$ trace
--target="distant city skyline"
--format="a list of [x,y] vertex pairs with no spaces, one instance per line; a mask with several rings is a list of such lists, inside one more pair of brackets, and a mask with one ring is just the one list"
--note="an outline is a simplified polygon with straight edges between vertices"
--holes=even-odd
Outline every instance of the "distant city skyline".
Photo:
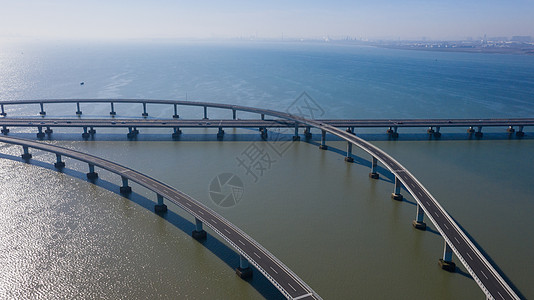
[[508,1],[490,0],[482,2],[470,0],[460,1],[413,0],[399,1],[386,0],[364,1],[298,1],[286,2],[277,0],[271,1],[240,1],[222,2],[210,0],[200,2],[163,0],[145,1],[138,0],[124,1],[78,1],[56,0],[48,1],[23,0],[19,1],[2,1],[0,13],[0,38],[59,39],[124,39],[229,38],[299,38],[346,37],[368,39],[401,39],[458,40],[486,36],[493,37],[534,36],[534,0],[512,0]]

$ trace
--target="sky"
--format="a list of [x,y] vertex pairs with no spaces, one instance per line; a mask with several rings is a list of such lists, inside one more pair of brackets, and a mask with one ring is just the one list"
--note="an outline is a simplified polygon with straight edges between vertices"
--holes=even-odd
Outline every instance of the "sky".
[[417,39],[452,40],[482,37],[485,33],[489,37],[523,35],[534,36],[534,0],[382,0],[281,1],[277,0],[220,1],[208,0],[191,1],[173,0],[129,1],[109,0],[0,0],[0,37],[7,38],[51,39],[134,39],[225,38],[249,37],[266,38],[301,38],[346,37],[370,39]]

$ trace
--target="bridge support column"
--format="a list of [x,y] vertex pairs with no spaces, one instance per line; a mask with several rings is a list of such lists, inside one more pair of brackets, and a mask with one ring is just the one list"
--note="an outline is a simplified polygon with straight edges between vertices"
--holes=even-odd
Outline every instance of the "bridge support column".
[[397,176],[395,176],[395,184],[394,191],[391,196],[391,197],[393,200],[402,201],[403,199],[402,193],[401,195],[400,193],[402,185],[402,184]]
[[78,102],[76,103],[77,107],[76,115],[82,115],[82,112],[80,108],[80,103]]
[[266,127],[260,127],[261,138],[265,140],[266,139],[268,138],[267,129]]
[[162,195],[158,194],[157,195],[157,205],[155,205],[154,209],[156,214],[157,213],[163,213],[167,211],[167,207],[164,203],[164,199]]
[[91,126],[88,132],[91,136],[92,135],[96,134],[96,130],[92,127]]
[[234,120],[238,119],[236,117],[236,110],[234,109],[232,110],[233,120]]
[[324,130],[322,130],[321,135],[321,145],[318,147],[322,150],[327,150],[328,148],[328,146],[326,144],[326,131]]
[[514,130],[513,126],[509,126],[507,129],[507,132],[511,134],[515,132],[515,128]]
[[394,127],[389,127],[387,131],[385,132],[393,138],[398,138],[398,131],[397,133],[398,127],[396,126],[392,126]]
[[252,277],[252,269],[250,268],[248,260],[242,255],[240,255],[240,265],[237,269],[236,267],[236,273],[240,278],[245,279]]
[[222,139],[224,137],[224,133],[225,133],[222,127],[219,127],[218,130],[217,137],[218,139]]
[[204,106],[204,115],[203,119],[206,120],[208,120],[207,111],[207,106]]
[[5,117],[7,115],[4,110],[4,105],[2,104],[0,105],[1,111],[0,116],[4,116]]
[[65,166],[65,161],[64,163],[61,159],[61,155],[60,154],[56,154],[56,163],[54,164],[55,168],[56,168],[60,170],[64,168]]
[[354,160],[352,156],[351,157],[352,153],[352,144],[351,142],[347,142],[347,153],[345,159],[345,161],[350,163],[354,162]]
[[420,230],[426,230],[426,223],[423,222],[424,218],[424,212],[422,208],[418,203],[417,206],[417,211],[416,218],[412,223],[413,227]]
[[10,131],[7,127],[7,126],[4,125],[2,129],[1,128],[1,133],[5,135],[7,135],[9,132]]
[[443,258],[439,260],[439,264],[441,268],[447,271],[451,272],[455,272],[456,267],[454,262],[452,261],[452,257],[453,253],[452,250],[445,240],[444,242],[444,249]]
[[49,135],[53,133],[53,131],[49,126],[45,127],[48,128],[44,131],[45,133],[45,134]]
[[44,110],[44,103],[42,102],[40,102],[40,107],[41,111],[38,113],[43,116],[47,114],[46,113]]
[[135,128],[137,127],[128,127],[129,133],[127,134],[127,138],[130,139],[136,138],[138,133],[140,132]]
[[42,127],[40,126],[38,126],[38,130],[37,137],[39,139],[43,139],[45,135],[46,134],[42,131]]
[[84,131],[82,134],[82,138],[84,139],[88,139],[90,135],[87,131],[87,127],[83,127],[83,131]]
[[307,126],[304,131],[304,134],[306,139],[310,139],[312,138],[311,127],[309,126]]
[[89,173],[86,174],[88,179],[90,180],[94,180],[98,178],[98,173],[95,172],[95,168],[93,164],[88,164],[89,166]]
[[143,107],[143,111],[142,116],[144,117],[148,117],[148,114],[146,110],[146,103],[144,102],[142,103]]
[[178,119],[179,117],[177,108],[177,104],[174,104],[174,113],[173,118]]
[[377,162],[378,164],[377,158],[373,156],[372,159],[371,172],[369,173],[369,177],[373,179],[379,179],[379,174],[377,172]]
[[128,179],[125,177],[121,176],[122,182],[122,186],[120,188],[120,193],[123,194],[130,194],[132,191],[131,187],[128,184]]
[[192,235],[193,238],[199,241],[206,239],[207,236],[206,231],[203,230],[203,225],[202,221],[196,218],[195,219],[195,230],[193,230]]
[[434,131],[434,136],[435,138],[439,138],[441,137],[440,128],[441,127],[437,126],[435,132]]
[[27,160],[31,159],[32,158],[32,154],[29,153],[29,148],[27,146],[23,146],[23,154],[21,155],[22,159]]
[[519,137],[523,137],[524,135],[524,134],[523,130],[524,126],[519,126],[517,133],[516,131],[516,136]]
[[261,114],[261,120],[265,120],[265,115],[263,114]]
[[295,122],[294,132],[293,141],[299,141],[300,139],[299,133],[298,130],[298,122]]
[[483,135],[482,131],[480,130],[482,130],[482,126],[478,126],[478,129],[476,133],[475,132],[475,137],[481,138]]
[[471,134],[475,133],[475,131],[473,127],[474,126],[470,126],[467,131],[467,133],[471,135]]
[[347,127],[346,132],[349,133],[354,134],[354,127]]
[[427,129],[427,133],[430,135],[433,135],[435,132],[432,126],[431,126]]
[[112,102],[110,102],[111,108],[110,114],[111,116],[115,116],[116,114],[116,113],[114,109],[114,103]]
[[174,139],[178,139],[182,133],[182,131],[178,128],[180,127],[174,127],[174,131],[172,135],[173,140]]

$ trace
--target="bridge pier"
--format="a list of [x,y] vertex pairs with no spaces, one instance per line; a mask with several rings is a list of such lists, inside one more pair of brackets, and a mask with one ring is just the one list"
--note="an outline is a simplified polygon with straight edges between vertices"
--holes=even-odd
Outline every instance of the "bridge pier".
[[5,135],[7,135],[9,132],[10,131],[7,127],[7,126],[4,125],[2,129],[1,128],[1,133]]
[[55,168],[56,168],[60,170],[64,168],[65,166],[65,161],[64,163],[61,159],[61,155],[56,153],[56,163],[54,164]]
[[237,269],[236,267],[236,273],[240,278],[245,279],[252,277],[252,269],[250,268],[248,260],[242,255],[240,253],[240,265]]
[[448,242],[444,241],[444,249],[443,258],[439,260],[439,266],[444,270],[451,272],[455,272],[456,267],[454,262],[452,260],[453,251],[447,243]]
[[120,193],[123,194],[130,194],[132,191],[131,187],[128,184],[128,179],[125,177],[121,176],[122,182],[122,186],[120,188]]
[[112,102],[110,102],[111,108],[110,114],[111,116],[115,116],[116,114],[116,113],[114,109],[114,103]]
[[506,131],[511,134],[515,132],[515,128],[514,130],[513,126],[509,126]]
[[236,117],[236,110],[234,109],[232,110],[233,120],[234,120],[238,119]]
[[174,104],[174,113],[173,118],[178,119],[179,117],[177,108],[177,104]]
[[86,174],[88,179],[90,180],[94,180],[98,178],[98,173],[95,172],[95,166],[92,164],[88,164],[89,166],[89,173]]
[[38,126],[38,130],[37,137],[39,139],[43,139],[45,137],[45,133],[42,130],[42,126]]
[[88,132],[91,136],[92,135],[96,134],[96,130],[92,127],[91,126]]
[[395,182],[394,191],[391,196],[392,199],[394,200],[401,201],[403,200],[403,196],[400,193],[402,185],[402,184],[397,176],[395,176]]
[[435,132],[432,126],[431,126],[427,129],[427,133],[430,135],[433,135]]
[[396,126],[392,126],[394,127],[389,127],[387,131],[385,132],[393,138],[398,138],[398,131],[397,133],[398,127]]
[[42,116],[45,116],[46,114],[46,112],[44,110],[44,106],[43,102],[40,102],[40,107],[41,111],[38,113]]
[[437,126],[435,132],[434,131],[434,136],[435,138],[439,138],[441,137],[440,128],[441,127]]
[[172,135],[173,140],[174,139],[178,139],[182,133],[182,131],[178,128],[180,127],[174,127],[174,131]]
[[265,114],[261,114],[261,120],[265,120]]
[[354,162],[354,160],[352,156],[351,157],[352,153],[352,144],[351,142],[347,142],[347,153],[345,159],[345,161],[350,163]]
[[46,133],[44,134],[50,135],[54,132],[53,131],[50,127],[50,126],[45,127],[47,128],[44,132]]
[[294,131],[293,141],[300,141],[300,138],[298,130],[298,122],[295,122]]
[[268,138],[267,129],[266,127],[260,127],[259,130],[261,134],[261,138],[265,140]]
[[224,133],[225,133],[222,127],[219,127],[218,130],[217,137],[218,139],[222,139],[224,137]]
[[467,131],[467,133],[471,135],[471,134],[475,133],[475,131],[473,127],[474,126],[470,126]]
[[136,138],[139,132],[136,128],[137,127],[128,127],[129,133],[128,131],[127,138],[130,139]]
[[192,237],[197,240],[200,241],[206,239],[207,235],[206,231],[203,230],[203,225],[202,221],[196,218],[195,219],[195,230],[192,231]]
[[26,161],[32,158],[32,154],[28,152],[30,151],[29,150],[28,146],[22,146],[23,148],[23,154],[21,155],[22,159],[26,160]]
[[142,104],[143,106],[143,110],[142,117],[148,117],[148,114],[146,110],[146,104],[144,101]]
[[517,133],[516,131],[516,136],[519,137],[523,137],[524,135],[524,134],[523,130],[524,126],[519,126]]
[[482,127],[483,126],[478,126],[478,129],[476,133],[475,132],[475,137],[481,138],[483,135],[482,131],[481,133]]
[[163,213],[167,211],[167,207],[164,203],[164,199],[162,195],[158,194],[157,195],[157,205],[155,205],[154,209],[156,214],[157,213]]
[[307,126],[304,131],[304,134],[306,139],[310,139],[312,138],[311,127],[309,126]]
[[76,115],[82,115],[82,112],[80,108],[80,103],[78,102],[76,103],[77,107]]
[[328,148],[328,146],[326,144],[326,131],[324,130],[322,130],[321,135],[321,145],[318,147],[322,150],[327,150]]
[[207,111],[207,106],[204,106],[204,115],[203,120],[208,120]]
[[369,174],[369,177],[373,179],[379,179],[379,174],[377,172],[377,164],[378,162],[376,157],[372,156],[372,160],[371,171]]
[[0,105],[1,111],[0,116],[4,116],[4,117],[8,114],[5,113],[4,106],[3,104]]
[[354,134],[354,127],[347,127],[346,132],[349,133]]
[[423,230],[423,231],[426,230],[426,223],[423,222],[424,218],[424,212],[422,208],[418,203],[417,205],[417,211],[416,218],[417,219],[413,220],[412,224],[416,229]]
[[83,127],[83,131],[84,131],[82,134],[82,138],[84,139],[88,139],[90,135],[87,131],[87,127]]

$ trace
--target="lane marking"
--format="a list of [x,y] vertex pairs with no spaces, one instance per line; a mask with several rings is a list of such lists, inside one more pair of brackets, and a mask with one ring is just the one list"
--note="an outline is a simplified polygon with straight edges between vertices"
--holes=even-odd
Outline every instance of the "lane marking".
[[309,294],[304,294],[295,298],[293,298],[293,300],[297,300],[305,298],[314,295],[311,293],[307,293]]
[[483,271],[481,269],[480,273],[481,272],[483,276],[487,279],[489,279]]
[[204,215],[204,213],[202,211],[198,211],[198,213],[201,213],[199,214]]
[[211,218],[210,219],[213,223],[217,224],[217,222]]
[[230,231],[229,231],[225,228],[223,229],[229,234],[231,234]]
[[437,212],[433,211],[435,212],[433,212],[437,218],[439,218],[439,214],[438,216]]
[[473,259],[468,252],[466,253],[471,260],[473,260]]
[[296,293],[296,289],[289,283],[286,283],[293,289]]
[[270,266],[270,269],[277,274],[278,274],[278,272]]
[[502,294],[498,291],[497,291],[499,295],[501,298],[501,299],[505,299]]
[[457,244],[461,244],[460,243],[456,237],[454,237],[454,238],[457,243]]
[[260,259],[262,258],[255,252],[252,253]]
[[185,204],[191,207],[193,206],[188,202],[185,202]]
[[449,230],[449,228],[446,224],[445,222],[444,224],[443,224],[446,229]]
[[244,247],[245,245],[245,243],[239,239],[238,240]]

